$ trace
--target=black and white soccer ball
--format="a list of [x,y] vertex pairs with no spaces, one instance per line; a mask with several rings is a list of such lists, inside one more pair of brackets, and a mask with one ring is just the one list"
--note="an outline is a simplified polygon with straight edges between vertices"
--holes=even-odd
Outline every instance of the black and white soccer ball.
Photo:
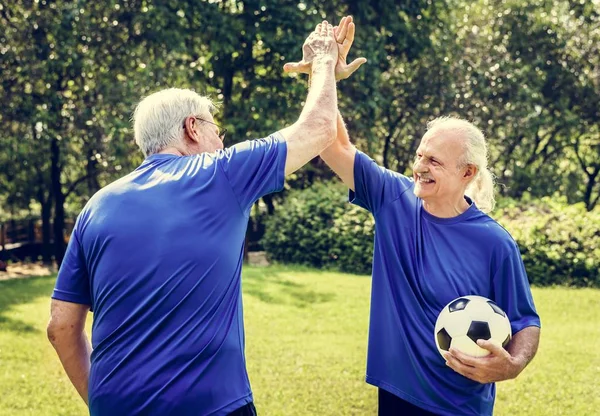
[[476,343],[478,339],[495,340],[505,348],[512,336],[510,322],[505,312],[495,303],[491,300],[480,296],[462,296],[448,303],[440,313],[437,319],[434,333],[436,345],[441,355],[451,347],[471,356],[480,357],[488,355],[489,351],[479,347]]

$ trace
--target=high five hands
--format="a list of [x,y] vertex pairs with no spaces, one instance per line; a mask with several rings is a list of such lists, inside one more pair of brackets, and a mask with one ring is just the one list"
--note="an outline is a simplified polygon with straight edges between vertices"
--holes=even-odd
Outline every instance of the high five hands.
[[[347,56],[354,40],[355,32],[355,25],[352,16],[344,16],[337,27],[332,28],[338,48],[337,59],[335,70],[335,76],[336,80],[346,79],[353,73],[363,64],[367,61],[364,57],[357,58],[349,64],[347,62]],[[307,54],[306,47],[311,36],[321,28],[319,24],[316,29],[308,38],[303,47],[303,59],[299,62],[292,62],[284,64],[284,71],[288,73],[303,73],[310,74],[312,60],[312,56]]]

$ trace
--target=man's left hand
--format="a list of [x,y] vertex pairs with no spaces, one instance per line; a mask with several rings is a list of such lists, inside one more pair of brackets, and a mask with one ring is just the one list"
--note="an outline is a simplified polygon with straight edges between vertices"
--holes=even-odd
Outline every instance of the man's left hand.
[[477,340],[480,347],[490,351],[490,355],[483,357],[472,357],[452,348],[444,356],[447,365],[455,371],[468,378],[483,384],[496,382],[514,378],[523,370],[524,366],[513,357],[498,342],[487,340]]

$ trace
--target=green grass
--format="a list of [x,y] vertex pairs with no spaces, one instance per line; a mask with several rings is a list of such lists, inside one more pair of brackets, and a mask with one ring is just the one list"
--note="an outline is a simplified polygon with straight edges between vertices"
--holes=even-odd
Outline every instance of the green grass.
[[[370,287],[370,278],[304,269],[278,266],[265,268],[249,267],[245,269],[243,282],[248,368],[258,410],[261,415],[376,415],[376,389],[364,382]],[[600,409],[600,399],[597,393],[600,381],[600,289],[534,288],[534,297],[543,322],[542,339],[538,355],[526,370],[515,380],[499,383],[495,415],[590,415]],[[86,413],[86,409],[68,380],[52,348],[46,339],[45,328],[49,313],[49,298],[54,282],[52,277],[0,281],[0,415],[77,415]]]

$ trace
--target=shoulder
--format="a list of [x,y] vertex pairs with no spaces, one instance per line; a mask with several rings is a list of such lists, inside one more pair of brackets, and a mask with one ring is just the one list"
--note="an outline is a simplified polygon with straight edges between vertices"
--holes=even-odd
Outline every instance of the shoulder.
[[366,174],[375,174],[380,177],[386,182],[399,185],[402,189],[404,191],[414,186],[414,182],[412,178],[395,171],[387,168],[381,165],[375,160],[366,154],[357,149],[356,151],[355,162],[355,171],[362,171]]
[[505,256],[511,253],[519,253],[518,244],[507,229],[487,214],[479,211],[477,215],[472,219],[472,223],[477,226],[477,231],[476,233],[480,240],[484,240],[490,249],[504,255]]

